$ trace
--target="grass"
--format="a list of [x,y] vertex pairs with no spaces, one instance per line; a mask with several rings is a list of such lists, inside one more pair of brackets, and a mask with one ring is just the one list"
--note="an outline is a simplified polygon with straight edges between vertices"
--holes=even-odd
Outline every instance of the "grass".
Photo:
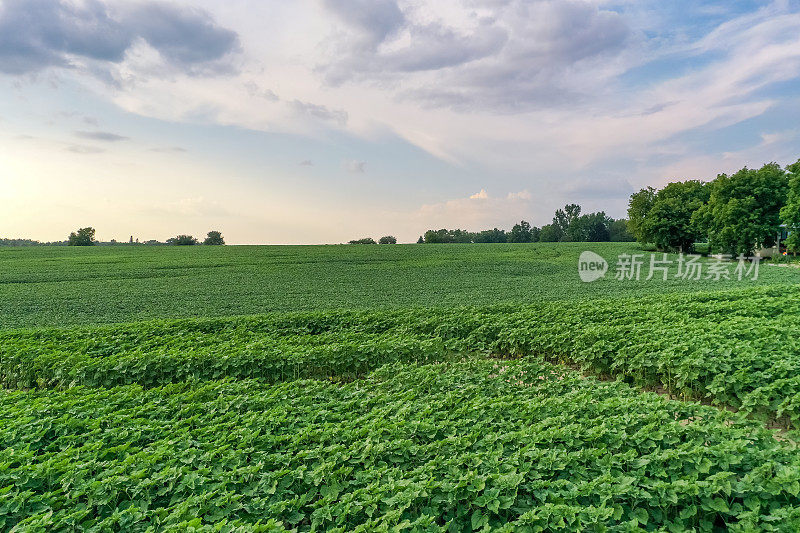
[[800,270],[761,267],[759,281],[616,281],[611,273],[595,283],[582,283],[577,275],[578,256],[584,249],[594,250],[609,261],[612,271],[618,254],[642,252],[633,244],[575,244],[332,246],[152,247],[42,248],[0,248],[0,329],[126,322],[158,318],[213,317],[271,312],[342,309],[383,309],[417,307],[449,307],[463,305],[522,304],[546,300],[583,300],[593,298],[637,297],[652,294],[719,289],[757,285],[788,285],[800,283]]

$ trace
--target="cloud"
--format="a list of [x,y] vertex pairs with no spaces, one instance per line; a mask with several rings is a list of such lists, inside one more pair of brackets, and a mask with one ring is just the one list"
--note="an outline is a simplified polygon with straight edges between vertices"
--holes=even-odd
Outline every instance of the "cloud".
[[394,0],[324,0],[325,6],[344,23],[356,32],[356,38],[363,42],[365,46],[376,47],[388,37],[395,33],[406,24],[405,16]]
[[179,146],[164,146],[162,147],[153,147],[148,150],[152,152],[163,153],[185,153],[189,150]]
[[348,115],[346,111],[330,109],[325,106],[297,100],[294,100],[288,103],[292,109],[298,114],[310,116],[325,121],[332,121],[343,127],[347,123]]
[[365,168],[366,162],[357,160],[346,160],[343,164],[343,168],[348,172],[355,174],[360,174],[365,172]]
[[[87,61],[114,64],[123,63],[128,52],[140,38],[156,51],[166,63],[184,70],[199,73],[210,64],[239,49],[238,37],[235,32],[218,26],[207,13],[198,9],[180,7],[158,2],[142,2],[121,6],[115,10],[101,0],[86,0],[79,2],[64,0],[5,0],[0,6],[0,72],[15,75],[36,72],[49,67],[75,68]],[[84,65],[90,72],[92,67]]]
[[410,218],[418,227],[435,228],[445,227],[450,228],[458,227],[474,231],[495,227],[510,227],[516,222],[523,219],[535,222],[538,210],[527,192],[510,193],[505,197],[498,198],[490,196],[483,188],[480,192],[465,198],[452,199],[437,203],[424,205],[411,214]]
[[473,194],[468,198],[473,199],[488,199],[488,194],[486,190],[485,189],[481,189],[478,193]]
[[70,145],[65,149],[71,152],[81,154],[97,154],[105,152],[106,150],[98,147],[82,145]]
[[314,166],[314,164],[312,160],[306,159],[308,160],[304,160],[298,163],[299,166]]
[[588,2],[543,0],[538,2],[514,0],[506,2],[481,2],[482,16],[473,12],[460,20],[450,12],[452,20],[437,18],[430,4],[405,5],[402,12],[395,2],[385,1],[366,8],[368,18],[385,18],[393,22],[379,31],[369,31],[353,12],[353,6],[337,2],[326,2],[329,8],[350,29],[333,37],[329,61],[318,68],[330,85],[338,85],[350,81],[393,82],[402,88],[401,97],[433,107],[449,107],[460,110],[479,108],[509,111],[575,101],[596,88],[582,84],[587,74],[606,78],[617,71],[610,66],[634,34],[621,14]]
[[279,96],[271,89],[263,89],[254,81],[250,80],[244,84],[249,96],[263,98],[267,100],[272,102],[276,102],[280,100]]
[[117,142],[122,141],[129,140],[129,137],[124,136],[116,134],[110,132],[100,131],[76,131],[75,135],[82,138],[101,141],[108,142]]
[[529,200],[533,197],[530,192],[526,190],[523,190],[518,192],[512,192],[508,193],[507,198],[509,200]]

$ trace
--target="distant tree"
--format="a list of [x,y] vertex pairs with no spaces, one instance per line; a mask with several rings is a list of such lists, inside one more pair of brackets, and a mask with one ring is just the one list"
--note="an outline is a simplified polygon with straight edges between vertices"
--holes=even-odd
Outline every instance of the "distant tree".
[[370,237],[365,237],[367,238],[363,238],[349,241],[349,244],[377,244],[375,240],[374,239]]
[[531,224],[523,220],[513,226],[508,238],[508,242],[515,243],[528,243],[532,242]]
[[505,231],[497,228],[490,230],[484,230],[479,232],[475,234],[474,241],[476,243],[504,243],[508,241],[508,236]]
[[68,238],[68,246],[91,246],[96,244],[95,239],[95,229],[90,227],[81,228],[76,232],[71,233]]
[[209,231],[203,243],[205,245],[225,245],[224,239],[222,235],[219,231],[213,230]]
[[707,184],[696,180],[670,183],[656,193],[643,220],[639,224],[638,228],[642,238],[642,242],[653,243],[659,250],[689,251],[697,240],[702,238],[696,221],[693,221],[693,215],[709,200],[709,188]]
[[564,209],[558,209],[553,218],[552,224],[556,230],[559,236],[559,241],[576,241],[581,239],[577,233],[579,231],[575,224],[581,213],[581,206],[574,204],[567,204]]
[[744,168],[732,175],[720,174],[710,185],[710,194],[708,202],[695,212],[692,220],[698,230],[708,235],[708,241],[711,249],[734,255],[741,253],[749,255],[759,246],[773,246],[779,230],[781,209],[786,203],[789,190],[789,175],[777,163],[770,163],[757,170]]
[[643,244],[647,242],[643,232],[643,224],[646,216],[652,206],[655,199],[656,191],[653,187],[648,187],[635,193],[630,196],[627,214],[628,214],[628,229],[634,239]]
[[198,240],[192,236],[188,235],[178,235],[178,236],[171,238],[166,241],[167,244],[184,246],[189,245],[198,245]]
[[549,224],[542,227],[540,233],[540,242],[559,242],[563,236],[560,228],[552,224]]
[[429,230],[424,233],[424,243],[470,243],[474,241],[476,235],[474,233],[459,229],[452,230],[442,229],[437,230]]
[[611,219],[603,212],[598,212],[579,216],[571,221],[568,230],[569,240],[572,242],[606,242],[610,241],[610,234],[609,227],[611,223]]
[[626,219],[619,219],[615,220],[612,220],[609,226],[609,236],[611,242],[630,242],[635,241],[635,239],[628,230]]
[[789,178],[789,190],[786,205],[782,208],[780,213],[782,220],[786,225],[787,229],[790,233],[786,243],[788,248],[792,251],[800,251],[800,159],[798,161],[786,167]]
[[393,236],[384,236],[379,239],[378,243],[381,244],[397,244],[397,239]]
[[131,235],[129,240],[129,244],[133,244],[134,243],[134,239],[132,235]]
[[420,236],[418,240],[417,239],[417,244],[423,244],[425,242],[423,236]]

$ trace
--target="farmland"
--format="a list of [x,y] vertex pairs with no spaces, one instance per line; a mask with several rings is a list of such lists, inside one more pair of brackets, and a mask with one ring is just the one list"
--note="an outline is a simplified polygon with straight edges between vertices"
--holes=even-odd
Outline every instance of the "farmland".
[[260,314],[275,311],[312,311],[336,309],[376,309],[422,307],[451,307],[463,305],[525,304],[545,300],[580,300],[598,298],[634,297],[664,293],[800,283],[798,271],[762,267],[758,281],[677,280],[641,282],[617,281],[612,276],[586,285],[575,275],[580,252],[590,248],[611,262],[620,254],[643,253],[633,244],[540,243],[533,244],[350,246],[253,246],[218,249],[211,247],[180,247],[0,248],[0,328],[32,327],[127,322],[150,319]]
[[[796,531],[800,526],[800,454],[795,445],[800,416],[800,270],[762,267],[758,281],[614,280],[581,283],[576,260],[586,244],[506,245],[125,248],[0,250],[0,449],[0,530],[111,530],[308,531],[312,530],[505,531]],[[642,253],[633,244],[589,246],[610,261],[620,253]]]

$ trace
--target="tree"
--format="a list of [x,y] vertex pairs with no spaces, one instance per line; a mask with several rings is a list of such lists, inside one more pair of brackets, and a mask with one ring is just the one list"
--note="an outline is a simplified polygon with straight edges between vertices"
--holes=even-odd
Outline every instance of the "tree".
[[527,243],[532,242],[532,238],[531,225],[526,221],[523,220],[519,223],[514,225],[509,235],[508,242],[515,243]]
[[571,221],[568,232],[570,241],[575,242],[606,242],[610,241],[610,236],[609,227],[611,223],[611,219],[603,212],[597,212],[583,215]]
[[749,256],[757,247],[773,245],[780,227],[780,212],[786,203],[789,190],[789,176],[777,163],[770,163],[757,170],[744,168],[732,175],[720,174],[710,185],[709,201],[694,214],[693,221],[698,230],[707,234],[711,249],[734,255],[741,253]]
[[188,235],[183,235],[183,234],[166,240],[167,244],[184,246],[189,245],[198,245],[198,240],[192,236]]
[[349,244],[377,244],[375,240],[374,239],[370,237],[365,237],[367,238],[363,238],[349,241]]
[[504,243],[508,241],[508,236],[505,231],[497,228],[490,230],[484,230],[479,232],[475,235],[474,242],[477,243]]
[[80,228],[77,232],[71,232],[68,238],[68,246],[91,246],[96,244],[95,237],[95,229],[91,227],[84,228]]
[[554,230],[558,236],[558,241],[575,241],[580,240],[576,234],[577,227],[570,228],[578,218],[581,212],[581,206],[574,204],[567,204],[564,209],[558,209],[553,217],[552,224]]
[[562,234],[560,228],[552,224],[549,224],[542,227],[540,233],[540,242],[557,242],[561,240]]
[[397,239],[393,236],[384,236],[379,239],[378,243],[381,244],[395,244],[397,243]]
[[629,232],[633,236],[635,240],[642,244],[647,243],[642,226],[647,215],[655,199],[656,190],[651,186],[631,195],[628,208],[628,219],[627,223]]
[[417,244],[423,244],[425,242],[423,236],[420,236],[417,242]]
[[203,243],[205,245],[225,245],[224,239],[222,235],[219,231],[213,230],[209,231]]
[[628,230],[627,223],[629,222],[625,219],[618,219],[616,220],[612,220],[609,226],[609,237],[611,242],[630,242],[635,240]]
[[670,183],[656,193],[644,218],[639,225],[639,230],[644,242],[654,243],[658,249],[663,250],[689,251],[697,240],[702,238],[703,234],[698,225],[697,220],[693,219],[694,215],[709,199],[709,188],[706,183],[695,180],[689,180],[684,182],[676,182]]
[[424,243],[469,243],[473,242],[476,234],[460,229],[451,230],[443,229],[437,230],[429,230],[424,233]]
[[786,242],[787,248],[793,251],[800,250],[800,160],[786,167],[789,177],[789,189],[787,203],[781,210],[780,214],[783,222],[785,223],[790,234]]

